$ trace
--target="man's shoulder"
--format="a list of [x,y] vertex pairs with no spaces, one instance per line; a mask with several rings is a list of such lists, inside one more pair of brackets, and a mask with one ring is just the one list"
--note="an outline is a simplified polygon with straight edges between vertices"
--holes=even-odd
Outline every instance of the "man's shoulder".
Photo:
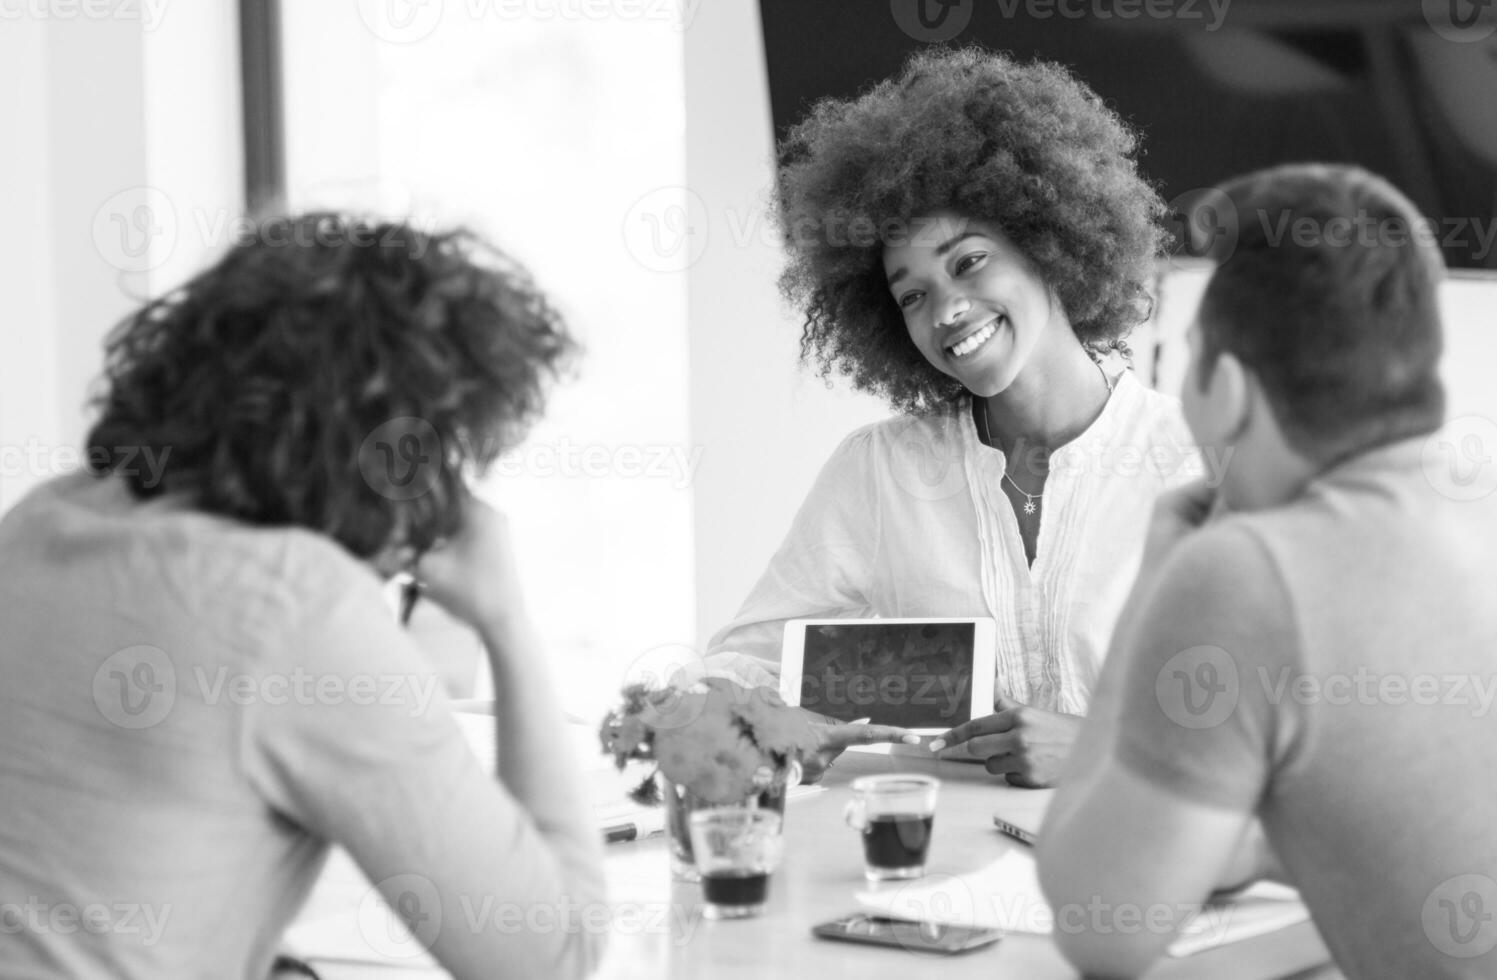
[[1265,624],[1285,624],[1293,621],[1292,601],[1280,568],[1253,521],[1230,516],[1192,534],[1176,546],[1159,571],[1151,602],[1156,615],[1166,620],[1155,628],[1175,644],[1230,644],[1245,651],[1257,645],[1254,638],[1265,636]]

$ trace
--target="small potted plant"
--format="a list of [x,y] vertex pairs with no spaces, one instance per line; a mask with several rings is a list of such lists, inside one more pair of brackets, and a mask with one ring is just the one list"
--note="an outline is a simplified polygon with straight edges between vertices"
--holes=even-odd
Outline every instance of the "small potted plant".
[[613,756],[620,770],[631,760],[653,760],[656,770],[629,794],[639,803],[666,805],[666,832],[671,846],[673,869],[680,878],[695,878],[688,827],[689,813],[703,807],[735,805],[772,808],[783,813],[786,791],[800,780],[802,760],[817,750],[817,737],[804,713],[789,707],[770,687],[747,688],[725,677],[708,677],[688,685],[652,689],[638,683],[623,688],[622,703],[605,716],[600,731],[603,751]]

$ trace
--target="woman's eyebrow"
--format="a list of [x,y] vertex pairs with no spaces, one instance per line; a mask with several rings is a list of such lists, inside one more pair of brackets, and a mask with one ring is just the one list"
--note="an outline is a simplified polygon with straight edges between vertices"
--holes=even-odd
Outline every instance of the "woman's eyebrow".
[[[963,241],[969,238],[986,237],[981,231],[969,230],[956,235],[935,248],[937,256],[943,257]],[[897,282],[908,274],[908,270],[902,266],[892,271],[887,280],[887,284],[892,288]]]
[[973,230],[968,230],[953,237],[937,247],[936,254],[943,257],[963,241],[969,238],[980,237],[986,237],[981,232]]

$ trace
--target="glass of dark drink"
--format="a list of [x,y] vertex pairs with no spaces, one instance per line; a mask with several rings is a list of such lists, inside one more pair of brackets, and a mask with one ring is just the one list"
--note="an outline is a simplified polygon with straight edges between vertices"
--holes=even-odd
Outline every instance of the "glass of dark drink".
[[762,913],[767,899],[770,875],[778,865],[782,854],[782,815],[772,810],[741,807],[720,807],[695,812],[690,815],[690,833],[695,863],[701,877],[704,916],[711,919],[728,919],[749,917]]
[[940,780],[920,774],[890,774],[858,778],[851,783],[852,796],[845,813],[848,824],[861,832],[865,862],[865,878],[871,882],[917,878],[924,874]]

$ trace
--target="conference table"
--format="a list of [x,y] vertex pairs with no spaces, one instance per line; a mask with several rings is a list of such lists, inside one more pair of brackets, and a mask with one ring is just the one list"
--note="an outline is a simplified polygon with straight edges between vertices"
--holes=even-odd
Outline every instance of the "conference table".
[[[993,946],[953,955],[825,940],[812,936],[811,926],[859,910],[854,894],[864,888],[860,837],[843,822],[849,782],[859,775],[884,772],[926,772],[943,780],[926,874],[966,873],[1023,845],[995,831],[991,820],[995,810],[1022,821],[1042,811],[1049,792],[1010,788],[971,764],[855,751],[844,754],[828,772],[820,791],[793,799],[787,804],[783,863],[773,876],[765,914],[751,919],[715,921],[702,918],[699,885],[672,881],[666,842],[660,836],[608,846],[606,861],[613,915],[609,949],[597,976],[608,980],[857,976],[862,980],[901,980],[938,973],[945,980],[969,977],[1039,979],[1077,977],[1048,936],[1011,933]],[[1305,923],[1182,958],[1165,958],[1149,974],[1150,978],[1222,978],[1226,980],[1338,978],[1314,925]],[[433,980],[447,975],[434,967],[403,967],[312,959],[323,980]],[[358,901],[357,890],[348,883],[341,889],[324,889],[305,914],[315,933],[318,916],[336,916],[338,902]]]

